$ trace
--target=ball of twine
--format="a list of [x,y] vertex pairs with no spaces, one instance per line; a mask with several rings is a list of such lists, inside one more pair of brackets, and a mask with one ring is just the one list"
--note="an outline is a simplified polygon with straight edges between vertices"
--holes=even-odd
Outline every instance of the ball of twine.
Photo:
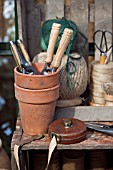
[[[74,66],[76,70],[74,72],[70,77],[66,69],[66,65],[68,57],[65,55],[63,56],[62,61],[60,67],[60,98],[63,99],[72,99],[81,95],[84,93],[87,87],[88,79],[88,71],[86,62],[84,58],[82,57],[77,53],[72,53],[74,54],[71,54],[70,62],[74,63]],[[47,56],[46,52],[43,52],[34,57],[33,62],[35,62],[44,63]],[[72,64],[70,69],[74,70],[73,66]]]
[[[88,74],[87,65],[85,59],[82,57],[77,53],[72,53],[74,54],[70,54],[74,57],[70,58],[70,63],[71,61],[74,65],[76,70],[75,71],[69,78],[69,76],[67,71],[66,70],[67,56],[64,55],[60,68],[61,68],[60,73],[60,97],[63,99],[71,99],[81,95],[85,92],[87,86],[88,78]],[[73,70],[75,68],[70,68]],[[73,67],[73,65],[70,66]]]

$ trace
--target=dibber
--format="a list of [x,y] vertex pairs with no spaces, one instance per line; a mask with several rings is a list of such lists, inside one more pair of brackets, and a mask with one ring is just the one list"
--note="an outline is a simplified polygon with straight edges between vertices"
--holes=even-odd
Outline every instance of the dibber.
[[57,41],[61,26],[61,24],[55,23],[53,23],[50,35],[48,48],[47,51],[47,57],[45,61],[45,65],[42,71],[42,74],[48,74],[48,70],[47,72],[48,67],[50,67],[50,65],[53,59],[53,57],[55,46]]
[[52,72],[55,72],[60,65],[61,63],[62,58],[67,48],[70,41],[71,37],[73,33],[73,30],[69,29],[70,28],[65,28],[61,39],[59,45],[58,49],[57,50],[56,54],[53,61],[51,65],[52,65]]

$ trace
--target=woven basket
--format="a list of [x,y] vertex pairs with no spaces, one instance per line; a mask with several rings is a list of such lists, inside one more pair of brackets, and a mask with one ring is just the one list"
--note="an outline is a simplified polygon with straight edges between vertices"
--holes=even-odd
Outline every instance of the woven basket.
[[[82,56],[81,58],[78,53],[74,53],[70,55],[72,55],[72,58],[70,58],[70,62],[73,62],[75,66],[76,70],[74,74],[70,77],[69,77],[67,72],[66,69],[67,58],[69,58],[65,55],[63,56],[60,68],[60,98],[63,99],[72,99],[77,97],[81,95],[85,92],[87,86],[88,80],[88,74],[87,65],[85,60]],[[34,57],[33,62],[45,63],[44,62],[47,56],[45,52],[43,53],[41,53]]]

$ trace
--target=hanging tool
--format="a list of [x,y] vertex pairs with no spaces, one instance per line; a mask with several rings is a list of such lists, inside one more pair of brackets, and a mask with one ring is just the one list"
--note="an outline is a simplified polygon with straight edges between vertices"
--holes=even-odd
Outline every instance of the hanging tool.
[[49,72],[53,73],[54,72],[57,70],[61,63],[62,58],[64,54],[64,53],[66,50],[71,38],[73,32],[74,31],[68,28],[65,28],[61,39],[59,45],[55,56],[51,64],[51,69],[50,67],[46,73],[47,74]]
[[[100,56],[100,64],[107,64],[109,58],[107,58],[107,53],[113,46],[113,44],[111,44],[108,48],[108,40],[107,35],[113,36],[111,32],[106,30],[105,31],[99,30],[97,30],[94,34],[93,38],[94,42],[95,45],[100,52],[101,53]],[[97,45],[96,40],[96,36],[100,37],[100,45]]]
[[94,123],[90,122],[92,123],[85,123],[87,127],[87,128],[98,131],[99,132],[100,132],[113,136],[113,125],[108,125],[104,124]]
[[16,62],[19,67],[19,71],[23,73],[24,74],[28,74],[35,75],[36,73],[35,69],[24,59],[20,51],[17,47],[15,43],[12,41],[10,41],[11,49],[12,52],[15,60]]
[[48,70],[52,61],[55,47],[58,37],[60,30],[61,24],[55,23],[53,23],[51,31],[50,36],[48,47],[47,52],[47,57],[45,61],[45,65],[43,69],[41,74],[48,74]]

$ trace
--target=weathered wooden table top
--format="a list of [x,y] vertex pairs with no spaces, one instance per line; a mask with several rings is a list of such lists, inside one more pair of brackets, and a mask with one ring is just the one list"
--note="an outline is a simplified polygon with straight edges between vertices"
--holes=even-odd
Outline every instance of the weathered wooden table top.
[[[79,150],[83,149],[87,150],[96,149],[113,149],[113,137],[102,133],[99,133],[95,131],[90,131],[88,130],[87,132],[86,139],[83,141],[79,143],[75,144],[66,145],[60,144],[57,145],[57,149],[61,150],[66,149],[75,149]],[[22,150],[29,150],[33,149],[37,150],[37,149],[41,150],[48,149],[49,147],[50,142],[50,138],[49,138],[48,134],[45,134],[43,139],[33,141],[28,144],[25,144],[22,148]],[[13,150],[14,145],[18,143],[18,141],[21,141],[25,139],[28,139],[32,136],[22,133],[21,119],[19,117],[17,120],[16,129],[13,135],[11,144],[11,148],[12,152]],[[107,124],[112,124],[113,122],[103,122]]]

